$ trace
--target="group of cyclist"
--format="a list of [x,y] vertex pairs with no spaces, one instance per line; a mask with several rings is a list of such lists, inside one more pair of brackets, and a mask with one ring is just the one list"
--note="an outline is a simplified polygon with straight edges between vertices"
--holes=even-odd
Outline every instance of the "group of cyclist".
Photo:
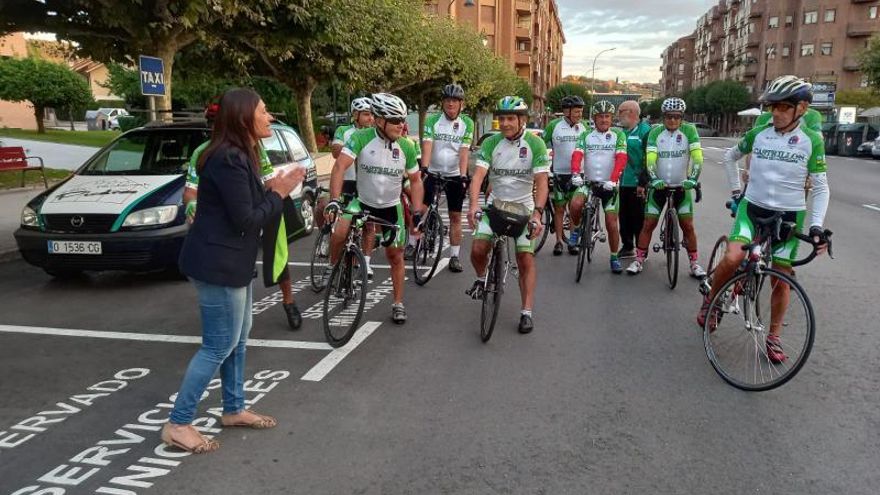
[[[402,133],[408,110],[401,98],[383,92],[352,102],[352,126],[340,128],[333,142],[334,165],[330,182],[330,200],[324,211],[327,219],[339,217],[331,239],[331,262],[336,260],[348,230],[351,213],[365,210],[387,222],[383,227],[394,288],[392,319],[396,324],[407,321],[403,300],[404,261],[416,243],[421,212],[442,183],[449,213],[449,271],[461,272],[462,211],[466,195],[469,202],[467,221],[474,234],[470,257],[476,279],[467,293],[477,298],[483,289],[494,226],[489,215],[479,214],[488,208],[528,217],[521,231],[513,232],[522,301],[519,326],[520,333],[532,332],[536,269],[534,254],[548,197],[558,220],[568,211],[570,221],[568,243],[564,246],[563,221],[554,221],[554,255],[579,254],[578,228],[586,199],[592,195],[601,198],[610,251],[610,270],[618,275],[624,271],[620,258],[635,257],[625,271],[632,276],[643,272],[651,237],[670,193],[682,230],[692,277],[703,278],[707,272],[699,265],[698,244],[693,220],[695,197],[704,160],[697,128],[683,120],[687,104],[675,96],[662,102],[662,123],[652,128],[640,119],[636,102],[624,102],[619,113],[612,103],[600,100],[591,106],[591,125],[584,124],[585,100],[572,94],[561,99],[563,116],[550,122],[541,138],[526,129],[530,110],[522,98],[508,95],[497,102],[494,111],[500,132],[483,140],[472,177],[468,177],[468,161],[475,123],[463,113],[464,89],[453,83],[442,89],[441,112],[427,118],[421,147]],[[822,136],[804,122],[812,97],[811,84],[790,75],[773,80],[760,100],[771,109],[769,119],[758,125],[724,156],[736,217],[725,257],[714,270],[713,287],[731,277],[743,258],[741,246],[752,241],[755,220],[781,210],[801,228],[806,216],[805,184],[810,180],[813,199],[809,217],[809,233],[816,243],[823,244],[823,224],[829,196]],[[779,338],[787,297],[784,287],[773,291],[774,317],[767,347],[771,360],[785,360]],[[773,263],[784,270],[796,256],[797,239],[774,244]],[[644,220],[640,232],[618,219],[622,194],[627,204],[637,204],[636,221]],[[407,181],[414,225],[406,226],[400,201]],[[709,313],[712,293],[707,295],[696,319],[700,325],[721,315]],[[741,186],[738,159],[750,154],[748,189]],[[418,158],[427,178],[423,184]],[[622,127],[612,127],[616,117]]]

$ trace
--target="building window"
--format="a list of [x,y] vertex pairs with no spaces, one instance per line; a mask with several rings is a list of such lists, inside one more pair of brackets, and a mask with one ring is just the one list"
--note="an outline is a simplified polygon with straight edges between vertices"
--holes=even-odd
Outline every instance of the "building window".
[[817,23],[818,17],[818,12],[816,11],[809,11],[804,13],[804,24],[813,24]]
[[870,6],[868,10],[868,15],[869,19],[873,19],[877,18],[878,8],[877,6]]
[[836,9],[826,9],[825,12],[824,18],[824,22],[834,22],[836,17]]
[[679,75],[683,75],[685,70],[685,64],[681,63],[678,66],[678,73]]
[[767,59],[775,59],[776,57],[776,48],[774,44],[770,44],[767,48],[766,51],[766,55]]
[[814,54],[814,44],[812,43],[803,43],[801,46],[801,55],[802,57],[811,56]]
[[820,51],[821,55],[828,56],[832,55],[832,42],[824,42],[821,44]]
[[494,50],[495,45],[494,40],[494,35],[487,35],[486,38],[486,46],[489,48]]
[[784,45],[782,49],[782,57],[785,58],[789,57],[790,55],[790,46],[788,45]]
[[686,52],[685,48],[680,48],[679,51],[679,58],[684,58],[686,53]]
[[518,51],[524,52],[529,50],[527,49],[529,49],[527,40],[525,41],[521,40],[517,42]]
[[495,24],[495,7],[491,6],[483,5],[481,8],[481,23]]
[[772,29],[774,28],[778,28],[779,24],[779,16],[769,17],[768,28]]
[[785,18],[785,26],[788,27],[792,26],[793,24],[793,16],[791,15],[787,15]]

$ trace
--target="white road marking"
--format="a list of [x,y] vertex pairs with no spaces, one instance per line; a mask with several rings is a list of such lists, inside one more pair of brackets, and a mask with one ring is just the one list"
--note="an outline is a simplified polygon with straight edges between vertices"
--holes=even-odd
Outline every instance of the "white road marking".
[[334,349],[304,375],[300,379],[304,381],[312,381],[316,382],[320,381],[352,351],[359,345],[377,329],[381,326],[382,322],[370,321],[362,325],[355,333],[349,342],[345,345],[339,348]]
[[880,211],[880,207],[874,204],[863,204],[863,207],[877,211]]
[[[150,334],[123,332],[95,331],[87,330],[5,325],[0,325],[0,332],[73,337],[79,337],[139,341],[171,343],[201,344],[203,338],[199,336],[182,336],[162,334]],[[249,339],[247,343],[248,347],[259,347],[316,350],[331,350],[333,349],[328,343],[316,342],[280,340]]]
[[[288,266],[305,267],[309,267],[311,266],[310,262],[288,262]],[[390,269],[391,265],[375,264],[370,263],[370,267],[376,269]],[[327,266],[327,263],[317,263],[316,266]],[[260,265],[264,263],[261,261],[255,262]]]

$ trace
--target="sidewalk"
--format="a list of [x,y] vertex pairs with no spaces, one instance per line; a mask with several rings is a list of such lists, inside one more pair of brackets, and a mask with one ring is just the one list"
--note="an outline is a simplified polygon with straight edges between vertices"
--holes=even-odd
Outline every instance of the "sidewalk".
[[23,188],[0,191],[0,262],[8,261],[19,257],[16,243],[13,234],[20,224],[21,211],[28,201],[44,190],[42,187],[30,187],[28,188]]
[[4,146],[20,146],[25,148],[27,156],[37,156],[42,157],[45,167],[55,169],[74,170],[78,168],[89,158],[97,152],[100,148],[38,141],[26,140],[4,137],[0,137]]

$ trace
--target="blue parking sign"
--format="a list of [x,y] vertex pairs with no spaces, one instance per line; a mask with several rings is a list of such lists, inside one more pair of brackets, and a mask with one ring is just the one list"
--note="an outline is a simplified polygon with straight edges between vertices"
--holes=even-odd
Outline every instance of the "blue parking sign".
[[148,96],[165,96],[164,64],[162,59],[154,57],[140,55],[139,58],[139,71],[142,94]]

